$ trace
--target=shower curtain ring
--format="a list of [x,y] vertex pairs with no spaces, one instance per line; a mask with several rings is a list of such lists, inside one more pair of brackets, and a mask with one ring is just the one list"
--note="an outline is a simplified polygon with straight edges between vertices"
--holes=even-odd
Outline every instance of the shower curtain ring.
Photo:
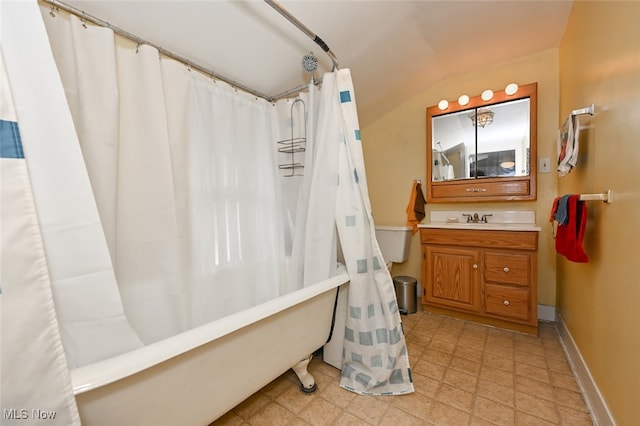
[[139,49],[141,44],[139,43],[138,42],[136,48],[135,53],[137,54],[139,53]]
[[85,13],[83,10],[82,14],[81,23],[83,27],[83,28],[87,29]]

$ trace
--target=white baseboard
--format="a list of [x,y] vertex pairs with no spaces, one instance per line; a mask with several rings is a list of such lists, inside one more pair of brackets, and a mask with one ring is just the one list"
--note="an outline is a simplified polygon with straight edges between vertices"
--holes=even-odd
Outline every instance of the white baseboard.
[[587,366],[569,331],[564,323],[560,314],[558,313],[556,322],[561,342],[567,355],[570,364],[578,381],[595,424],[598,426],[615,426],[616,423]]
[[537,309],[538,319],[543,321],[554,322],[556,321],[556,306],[538,304]]

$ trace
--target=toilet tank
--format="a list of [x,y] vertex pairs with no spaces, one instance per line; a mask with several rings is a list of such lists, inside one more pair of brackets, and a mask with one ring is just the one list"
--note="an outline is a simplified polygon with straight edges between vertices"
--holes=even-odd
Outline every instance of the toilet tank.
[[412,228],[407,226],[375,226],[376,237],[385,261],[397,263],[405,262],[408,258],[412,233]]

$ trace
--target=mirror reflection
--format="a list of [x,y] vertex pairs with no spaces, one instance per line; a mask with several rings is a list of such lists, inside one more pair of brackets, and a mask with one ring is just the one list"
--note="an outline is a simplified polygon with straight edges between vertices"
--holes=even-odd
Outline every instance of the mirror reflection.
[[440,115],[432,118],[432,182],[474,178],[512,176],[528,176],[530,172],[529,158],[530,154],[530,98],[524,98],[511,101],[473,108],[457,112]]

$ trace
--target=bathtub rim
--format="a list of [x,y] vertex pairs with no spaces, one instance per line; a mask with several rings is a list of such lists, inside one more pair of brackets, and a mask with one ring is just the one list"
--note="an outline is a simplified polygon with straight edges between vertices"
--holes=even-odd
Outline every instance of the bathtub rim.
[[82,394],[125,378],[217,339],[232,333],[242,328],[283,311],[290,307],[311,299],[319,295],[348,283],[349,279],[347,272],[342,272],[328,279],[247,309],[170,337],[113,357],[70,370],[71,378],[74,395]]

